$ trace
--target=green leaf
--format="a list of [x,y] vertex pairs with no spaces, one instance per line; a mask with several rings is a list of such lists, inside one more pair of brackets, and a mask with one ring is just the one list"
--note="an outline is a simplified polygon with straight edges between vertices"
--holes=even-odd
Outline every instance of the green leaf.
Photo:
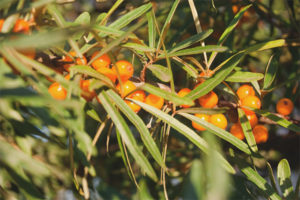
[[178,110],[175,112],[182,113],[190,113],[195,114],[197,113],[210,115],[215,114],[224,113],[228,110],[230,109],[228,107],[216,108],[206,108],[198,107],[194,107],[192,108],[186,108]]
[[238,108],[238,112],[239,120],[241,124],[241,126],[247,142],[250,148],[253,152],[258,152],[258,149],[256,143],[255,138],[252,132],[252,129],[250,123],[247,118],[247,117],[244,112],[241,108]]
[[[239,22],[243,15],[250,6],[251,8],[251,5],[247,5],[249,6],[246,6],[242,9],[235,15],[233,19],[222,34],[219,39],[217,43],[217,45],[222,45],[227,38],[232,32],[235,28]],[[208,66],[210,66],[217,54],[217,52],[213,52],[210,57],[208,62]]]
[[[182,50],[180,50],[176,52],[167,53],[169,57],[178,56],[183,56],[199,54],[205,52],[212,52],[214,51],[219,52],[223,52],[228,50],[228,48],[226,47],[215,45],[208,45],[204,46],[200,46],[186,49]],[[160,58],[164,58],[165,56],[165,54],[163,52],[162,54],[157,57]]]
[[162,44],[162,40],[163,41],[170,26],[171,21],[173,17],[177,7],[180,2],[180,0],[175,0],[173,3],[169,13],[165,21],[163,28],[162,28],[158,43],[157,44],[157,49],[159,50]]
[[193,115],[192,115],[185,113],[179,113],[179,115],[181,115],[188,119],[197,123],[202,126],[210,132],[221,138],[226,141],[230,143],[237,148],[247,154],[251,154],[251,152],[248,147],[247,144],[242,141],[234,136],[230,133],[212,124]]
[[115,28],[119,30],[123,28],[136,19],[148,11],[152,6],[152,4],[150,3],[148,3],[130,11],[130,12],[124,15],[120,18],[116,20],[108,26],[111,28]]
[[74,22],[78,24],[84,25],[86,24],[90,24],[90,20],[91,18],[89,12],[84,12],[82,13],[76,18]]
[[91,110],[87,110],[86,114],[96,121],[100,122],[101,124],[102,122],[102,121],[97,113],[94,109],[89,109]]
[[274,175],[272,167],[268,161],[266,164],[267,165],[268,173],[271,183],[272,186],[277,193],[279,193],[277,189],[277,188]]
[[233,19],[222,34],[219,39],[217,44],[220,45],[218,44],[223,44],[224,42],[227,38],[232,32],[238,24],[240,19],[241,19],[243,15],[252,5],[248,5],[244,7],[243,7],[234,17]]
[[147,83],[146,83],[139,87],[149,93],[153,94],[157,96],[159,96],[167,100],[171,101],[176,104],[179,105],[194,105],[194,103],[192,100],[185,97],[179,97],[177,94],[169,92],[165,90],[159,88]]
[[158,64],[152,64],[147,67],[157,78],[164,82],[169,82],[171,80],[171,76],[168,68]]
[[129,128],[124,119],[114,106],[113,106],[111,101],[107,95],[106,91],[102,91],[99,96],[98,96],[104,108],[113,121],[116,128],[119,132],[129,151],[132,155],[136,161],[150,178],[151,178],[155,181],[157,181],[157,177],[151,165],[147,159],[139,148],[132,133]]
[[294,199],[294,195],[293,186],[291,180],[291,173],[289,164],[287,160],[286,159],[282,159],[279,163],[277,169],[277,177],[283,196],[288,200],[292,200]]
[[259,83],[257,82],[259,81],[251,81],[251,83],[255,90],[259,95],[260,96],[261,96],[261,92]]
[[280,117],[265,110],[259,110],[248,107],[245,108],[252,110],[256,113],[261,115],[270,119],[279,125],[288,129],[296,132],[300,132],[300,127],[285,119]]
[[248,180],[255,184],[263,193],[265,196],[266,197],[271,199],[272,200],[281,200],[281,198],[280,197],[272,187],[272,186],[268,184],[267,180],[260,176],[255,170],[251,168],[249,164],[244,161],[244,159],[240,158],[237,156],[236,156],[232,158],[239,168],[243,174],[245,174]]
[[120,5],[121,5],[124,0],[118,0],[114,3],[113,7],[112,5],[108,12],[101,20],[99,23],[102,25],[105,25],[107,22],[107,20]]
[[157,34],[154,21],[154,17],[155,17],[151,11],[146,14],[148,22],[148,35],[149,43],[149,47],[154,48],[155,48],[156,34]]
[[285,40],[283,39],[277,39],[279,40],[274,40],[270,41],[257,44],[254,45],[244,50],[243,52],[250,53],[254,52],[259,51],[265,50],[278,47],[281,47],[285,45]]
[[2,140],[0,140],[0,161],[6,165],[12,168],[18,167],[22,167],[24,170],[32,175],[37,176],[44,177],[49,176],[51,175],[50,171],[45,164],[41,162],[34,159],[21,151],[15,149],[13,146],[6,142]]
[[147,200],[145,199],[151,200],[149,199],[154,199],[151,195],[151,194],[149,190],[149,186],[148,188],[147,183],[145,179],[142,179],[139,183],[140,187],[138,191],[137,190],[138,194],[138,199],[143,199]]
[[14,39],[9,39],[1,40],[0,46],[1,48],[8,47],[15,48],[20,50],[24,49],[28,49],[37,48],[42,49],[50,47],[52,47],[65,41],[71,37],[71,36],[80,31],[89,29],[86,27],[81,26],[77,26],[75,27],[62,28],[58,29],[49,31],[41,31],[37,33],[33,33],[32,35],[25,35],[14,37]]
[[111,90],[109,90],[108,92],[107,90],[107,95],[115,102],[117,106],[123,113],[135,126],[139,132],[141,136],[141,138],[147,149],[160,166],[163,167],[165,166],[163,159],[158,148],[149,131],[144,123],[140,117],[134,112],[132,110],[124,101],[120,96]]
[[232,72],[225,80],[225,81],[232,82],[248,82],[260,80],[264,78],[264,75],[262,73],[246,72],[238,71],[234,71],[236,72]]
[[269,88],[272,84],[276,76],[277,70],[279,66],[279,64],[278,62],[280,54],[276,54],[274,59],[274,55],[271,56],[269,60],[268,64],[265,71],[264,81],[263,85],[263,89],[265,89]]
[[122,47],[125,47],[133,49],[138,51],[149,52],[155,52],[156,49],[154,48],[148,47],[148,46],[135,43],[131,43],[130,42],[123,44]]
[[186,97],[191,99],[194,100],[206,94],[212,90],[222,82],[230,73],[234,68],[240,61],[243,57],[244,55],[243,53],[239,53],[232,56],[219,65],[220,66],[217,66],[222,68],[216,72],[212,77],[208,79],[190,92],[190,93],[185,96]]
[[167,50],[168,54],[170,53],[177,52],[177,51],[185,48],[192,45],[193,44],[205,39],[206,38],[211,35],[211,33],[214,31],[211,29],[209,29],[207,30],[192,36],[189,38],[177,44],[173,47],[171,49]]
[[2,9],[3,8],[7,8],[13,3],[18,0],[1,0],[0,3],[0,8]]
[[[208,153],[208,146],[205,140],[204,140],[194,131],[190,128],[173,117],[162,111],[154,107],[136,100],[131,99],[133,102],[140,106],[145,110],[155,116],[169,125],[183,135],[205,153]],[[218,153],[217,156],[220,163],[229,173],[235,173],[235,171],[229,163]]]

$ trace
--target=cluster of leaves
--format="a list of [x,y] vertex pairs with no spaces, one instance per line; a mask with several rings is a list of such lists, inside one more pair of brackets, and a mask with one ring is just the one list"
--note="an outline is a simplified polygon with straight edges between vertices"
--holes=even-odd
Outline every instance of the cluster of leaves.
[[[83,12],[72,22],[66,20],[63,15],[64,7],[50,0],[22,1],[0,1],[1,16],[6,19],[0,38],[0,96],[0,161],[1,165],[0,178],[0,193],[5,198],[52,198],[71,189],[76,196],[81,195],[85,198],[125,198],[125,195],[132,195],[127,189],[135,183],[137,187],[134,197],[138,199],[181,197],[188,199],[225,199],[231,195],[239,195],[237,189],[229,188],[230,183],[235,187],[243,184],[247,197],[263,195],[271,199],[297,199],[299,191],[299,179],[295,191],[292,185],[290,166],[285,158],[280,161],[277,168],[277,175],[281,193],[277,189],[274,176],[271,167],[256,144],[250,125],[241,108],[226,106],[210,109],[195,107],[188,109],[181,109],[178,105],[194,105],[194,100],[216,89],[226,102],[237,105],[238,101],[232,87],[237,83],[250,82],[261,96],[267,96],[282,86],[299,84],[298,73],[295,69],[284,83],[274,84],[279,66],[279,53],[274,56],[271,49],[292,46],[293,42],[277,36],[263,41],[237,41],[243,45],[235,47],[233,33],[238,26],[245,12],[252,6],[260,12],[266,12],[266,4],[256,3],[244,7],[233,17],[231,9],[227,9],[231,17],[219,36],[211,46],[205,44],[214,31],[210,29],[202,30],[200,24],[195,20],[197,33],[183,40],[176,40],[179,30],[171,25],[176,18],[176,12],[182,4],[188,8],[189,20],[194,25],[193,17],[198,19],[198,12],[192,0],[184,3],[177,0],[168,4],[167,10],[155,10],[155,4],[150,3],[139,6],[114,20],[110,19],[119,10],[124,0],[117,0],[107,12],[100,13],[94,18],[87,12]],[[100,50],[98,56],[108,53],[114,58],[125,56],[133,58],[132,63],[142,68],[136,70],[135,77],[140,84],[139,89],[164,98],[168,102],[162,111],[139,101],[130,100],[142,107],[143,111],[138,114],[134,113],[116,92],[115,85],[106,77],[98,73],[89,66],[78,65],[71,67],[71,81],[65,80],[63,76],[55,71],[59,64],[58,60],[72,48],[79,56],[87,55],[96,48]],[[246,142],[239,140],[230,133],[192,115],[197,112],[209,114],[226,113],[233,109],[237,111],[245,134]],[[32,35],[24,36],[10,33],[9,29],[19,17],[28,18],[33,15],[36,19]],[[82,74],[94,78],[90,88],[96,90],[101,104],[97,102],[86,102],[80,95],[79,80]],[[176,90],[182,86],[176,82],[181,79],[184,71],[184,84],[188,85],[199,77],[201,72],[213,70],[214,74],[184,97],[177,96]],[[300,128],[288,119],[265,110],[254,110],[257,114],[294,133],[300,132]],[[267,66],[265,73],[251,72],[247,69],[239,67],[241,63],[245,64],[263,51],[272,52],[267,62],[259,61]],[[68,89],[68,98],[63,101],[55,101],[48,93],[49,77],[58,82]],[[263,159],[267,164],[270,182],[259,174],[254,161]],[[35,60],[26,57],[19,51],[35,47],[38,53]],[[275,21],[288,27],[294,27],[294,17],[289,21],[282,21],[275,13],[270,12]],[[195,121],[207,130],[200,134],[191,128],[190,121]],[[112,155],[108,156],[104,145]],[[15,75],[14,69],[21,73]],[[300,93],[295,92],[293,99]],[[160,169],[160,181],[157,175]],[[113,189],[110,184],[115,186],[118,190]],[[248,195],[245,188],[250,190]],[[250,30],[246,23],[246,30]]]

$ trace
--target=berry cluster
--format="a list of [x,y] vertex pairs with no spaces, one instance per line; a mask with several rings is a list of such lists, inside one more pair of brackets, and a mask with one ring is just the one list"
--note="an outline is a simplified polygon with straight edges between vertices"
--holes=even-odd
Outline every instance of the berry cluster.
[[[91,65],[96,71],[105,76],[109,78],[112,82],[116,84],[116,88],[122,98],[129,98],[143,102],[144,102],[159,109],[161,109],[164,104],[164,99],[155,95],[149,94],[146,98],[146,94],[143,90],[138,90],[136,86],[133,82],[129,80],[134,74],[134,69],[133,65],[129,62],[125,60],[120,60],[112,65],[111,60],[108,54],[105,54],[101,56],[96,58],[98,53],[100,52],[96,51],[92,54],[91,59],[94,60]],[[76,52],[70,51],[63,59],[64,64],[63,67],[66,72],[70,72],[70,68],[75,65],[87,65],[87,59],[84,55],[81,58],[77,57]],[[95,91],[90,90],[90,85],[91,79],[86,78],[80,80],[80,87],[82,91],[81,95],[85,100],[90,101],[94,98],[97,98],[98,102],[101,103],[97,96]],[[56,82],[51,84],[48,90],[51,95],[54,99],[61,100],[66,99],[67,95],[67,90],[62,86]],[[126,104],[135,112],[137,112],[142,108],[129,100],[125,100]],[[68,80],[70,79],[69,73],[65,78]],[[118,74],[120,79],[118,81]],[[122,84],[119,83],[122,82]]]

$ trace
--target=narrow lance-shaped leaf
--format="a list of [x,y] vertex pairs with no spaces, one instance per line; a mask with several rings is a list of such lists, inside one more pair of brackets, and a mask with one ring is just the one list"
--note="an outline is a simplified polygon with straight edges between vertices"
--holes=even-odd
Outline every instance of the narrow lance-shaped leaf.
[[194,100],[206,94],[212,90],[222,82],[230,73],[234,68],[240,61],[243,57],[244,55],[243,53],[239,53],[232,56],[219,65],[218,67],[222,67],[221,68],[218,72],[194,89],[188,94],[184,97],[190,98],[193,100]]
[[245,143],[234,136],[230,133],[212,124],[193,115],[192,115],[185,113],[178,113],[181,115],[190,120],[195,122],[199,124],[209,131],[210,132],[218,136],[219,137],[235,146],[235,147],[239,149],[247,154],[251,154],[251,153],[246,143]]
[[[180,50],[176,52],[167,53],[169,57],[178,56],[183,56],[199,54],[205,52],[212,52],[214,51],[219,52],[223,52],[228,50],[228,48],[223,46],[213,45],[207,45],[205,46],[200,46],[186,49]],[[163,52],[162,54],[158,56],[158,58],[162,58],[166,56],[165,55]]]
[[272,84],[276,76],[276,73],[279,65],[278,61],[280,54],[276,54],[275,57],[273,54],[270,58],[267,66],[265,72],[263,87],[263,89],[265,89],[269,88]]
[[169,82],[171,80],[171,76],[168,68],[158,64],[152,64],[147,67],[147,69],[151,70],[152,73],[159,79],[164,82]]
[[247,117],[244,112],[241,108],[238,108],[238,114],[240,123],[247,142],[250,148],[253,152],[257,152],[258,150],[256,143],[255,138],[252,132],[252,129],[250,123],[247,118]]
[[279,184],[280,187],[284,197],[288,200],[292,200],[294,199],[294,195],[293,186],[291,180],[291,173],[289,164],[287,160],[286,159],[282,159],[279,163],[277,169],[277,176]]
[[255,109],[248,107],[245,108],[252,110],[256,113],[261,115],[270,119],[279,125],[288,129],[296,132],[300,132],[300,127],[290,121],[287,120],[283,118],[269,112],[265,110],[261,110]]
[[108,91],[107,92],[108,96],[115,102],[118,107],[135,126],[138,130],[141,136],[141,138],[147,149],[153,157],[161,167],[164,167],[164,162],[162,158],[159,150],[149,131],[144,123],[140,117],[135,113],[131,110],[131,109],[124,101],[121,97],[111,90],[110,90]]
[[262,73],[246,72],[238,71],[234,71],[236,72],[232,72],[225,80],[225,81],[232,82],[240,82],[238,83],[244,82],[248,82],[260,80],[264,78],[264,75]]
[[148,47],[148,46],[135,43],[128,42],[128,43],[122,45],[122,47],[125,47],[133,49],[138,51],[149,52],[155,52],[155,48]]
[[281,200],[281,198],[267,181],[267,180],[260,176],[255,170],[251,168],[249,164],[247,163],[242,159],[237,156],[231,158],[233,159],[233,160],[237,165],[241,171],[246,176],[248,180],[255,184],[262,192],[265,196],[266,197],[271,199],[272,200]]
[[277,39],[279,40],[274,40],[270,41],[257,44],[254,45],[244,50],[243,51],[243,52],[250,53],[257,51],[267,50],[268,49],[279,47],[281,47],[285,45],[285,40],[283,39]]
[[149,47],[154,48],[155,48],[156,35],[156,33],[157,35],[156,30],[154,22],[154,16],[152,12],[150,12],[152,11],[148,12],[146,16],[147,16],[148,24],[148,33],[149,43]]
[[167,100],[171,101],[176,104],[179,105],[194,105],[194,102],[192,100],[185,97],[180,97],[176,94],[172,93],[169,92],[159,88],[151,85],[147,83],[146,83],[139,87],[142,89],[148,92],[149,93],[154,94],[154,95],[162,97]]
[[[206,141],[201,138],[197,133],[190,128],[173,117],[162,111],[154,107],[136,100],[131,99],[133,102],[140,106],[145,110],[155,116],[169,125],[183,135],[193,143],[200,149],[205,153],[209,152],[208,151],[208,147]],[[235,173],[235,171],[229,163],[218,153],[217,156],[220,163],[229,173]]]
[[150,3],[143,5],[133,10],[132,10],[128,13],[124,15],[120,18],[116,20],[108,26],[111,28],[115,28],[119,30],[126,26],[131,22],[139,17],[148,11],[152,6],[152,4]]
[[167,50],[168,54],[171,53],[172,53],[185,48],[192,45],[193,44],[205,39],[206,38],[211,35],[211,33],[214,31],[211,29],[209,29],[207,30],[192,36],[189,38],[177,44],[173,47],[171,49]]
[[145,172],[150,177],[155,181],[157,180],[157,177],[151,165],[147,159],[139,148],[132,133],[129,128],[124,119],[114,106],[113,106],[111,101],[104,90],[98,96],[104,108],[111,118],[120,134],[128,149],[136,161],[141,167]]
[[175,12],[177,7],[180,2],[180,0],[175,0],[166,19],[163,27],[161,31],[161,32],[158,43],[157,44],[157,50],[159,50],[162,44],[162,40],[163,41],[165,36],[167,32],[169,27],[170,27],[170,24]]
[[[222,45],[227,38],[232,32],[235,28],[239,22],[243,15],[250,6],[251,8],[251,5],[247,5],[249,6],[246,6],[242,9],[235,15],[233,19],[225,30],[220,37],[217,43],[218,45]],[[208,62],[208,66],[210,66],[217,54],[217,52],[213,52],[210,57]]]
[[181,113],[194,113],[192,114],[199,113],[211,115],[214,114],[224,113],[229,109],[228,107],[214,108],[208,108],[198,107],[194,107],[192,108],[186,108],[177,110],[176,112]]

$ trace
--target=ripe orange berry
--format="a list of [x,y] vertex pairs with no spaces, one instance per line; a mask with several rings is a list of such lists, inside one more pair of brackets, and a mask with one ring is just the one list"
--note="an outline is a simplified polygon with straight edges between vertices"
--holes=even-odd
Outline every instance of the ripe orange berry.
[[161,109],[163,107],[164,103],[164,99],[161,97],[157,96],[153,94],[150,94],[146,97],[145,102],[146,104],[150,105],[159,109]]
[[251,96],[255,95],[255,91],[254,91],[253,87],[247,84],[240,86],[237,91],[237,94],[240,99],[242,99],[246,97],[246,96],[253,95]]
[[247,118],[250,123],[250,124],[252,128],[258,123],[258,119],[255,113],[251,114],[246,115]]
[[[124,82],[128,80],[130,78],[131,78],[134,72],[134,69],[131,63],[127,61],[123,60],[120,60],[115,63],[115,65],[120,75],[121,81]],[[115,68],[114,66],[113,68]]]
[[[253,95],[248,95],[250,96],[247,96],[241,100],[241,105],[244,106],[250,107],[256,109],[260,109],[261,107],[261,102],[259,98]],[[242,107],[242,108],[247,115],[250,114],[254,114],[254,112],[248,109]]]
[[[206,114],[197,114],[199,113],[195,114],[195,116],[199,118],[208,122],[210,120],[210,116]],[[193,129],[194,128],[197,130],[202,131],[206,130],[206,129],[197,123],[193,121],[192,122]]]
[[30,29],[29,24],[28,22],[22,19],[18,19],[15,24],[13,30],[13,32],[19,32],[28,33]]
[[82,92],[81,96],[87,100],[85,101],[91,101],[96,95],[95,91],[92,91],[89,89],[90,85],[90,79],[86,80],[80,80],[80,86],[83,92]]
[[[140,90],[138,91],[137,91],[133,93],[129,96],[129,98],[143,102],[145,101],[145,96],[146,98],[145,92],[141,90]],[[128,100],[125,100],[126,104],[135,112],[137,113],[141,108],[141,107],[134,103]]]
[[5,20],[4,19],[0,19],[0,33],[2,30],[2,28]]
[[[107,54],[103,54],[103,55],[99,57],[95,60],[93,61],[91,65],[93,66],[93,68],[97,70],[98,69],[102,67],[109,67],[110,63],[111,65],[111,60],[109,56]],[[93,53],[91,58],[93,59],[99,52],[97,51]]]
[[290,99],[286,98],[283,98],[279,100],[276,105],[276,109],[278,113],[284,115],[288,115],[293,111],[294,105],[292,101]]
[[266,127],[262,125],[256,125],[253,129],[253,133],[257,144],[266,142],[268,139],[268,131]]
[[240,123],[235,123],[235,125],[234,123],[230,129],[230,133],[241,140],[243,140],[245,136],[244,135],[243,130]]
[[116,87],[119,92],[120,93],[122,97],[126,97],[129,93],[133,92],[136,88],[136,87],[133,82],[128,80],[129,81],[127,81],[123,83],[123,88],[121,92],[121,88],[120,84],[116,85],[118,86]]
[[[75,59],[75,63],[78,65],[86,65],[87,63],[87,61],[85,57],[84,56],[81,58],[77,57],[77,56],[76,52],[72,51],[70,51],[69,54]],[[70,71],[69,68],[74,65],[74,63],[73,59],[69,56],[67,54],[63,60],[64,62],[68,62],[66,65],[65,63],[63,67],[65,68],[65,70],[69,72]]]
[[[187,95],[191,90],[188,88],[184,88],[180,90],[177,95],[180,97],[183,97]],[[181,105],[181,107],[185,108],[189,108],[191,106],[187,105]]]
[[110,68],[105,67],[101,67],[97,69],[98,72],[104,75],[110,79],[114,84],[117,78],[117,75],[115,70]]
[[[67,90],[63,87],[57,82],[56,82],[52,84],[51,84],[48,89],[48,91],[53,98],[57,100],[64,100],[67,96]],[[70,80],[70,74],[69,74],[64,77],[66,80]]]
[[226,117],[222,114],[213,114],[215,115],[211,115],[210,119],[210,123],[214,124],[216,126],[222,129],[226,129],[227,125],[227,121]]
[[54,82],[56,83],[51,84],[49,88],[48,89],[49,92],[52,97],[57,100],[64,100],[66,98],[67,94],[67,90],[61,86],[58,82]]
[[198,99],[200,105],[205,108],[212,108],[217,105],[218,101],[218,97],[215,92],[212,91],[207,94],[199,98]]

